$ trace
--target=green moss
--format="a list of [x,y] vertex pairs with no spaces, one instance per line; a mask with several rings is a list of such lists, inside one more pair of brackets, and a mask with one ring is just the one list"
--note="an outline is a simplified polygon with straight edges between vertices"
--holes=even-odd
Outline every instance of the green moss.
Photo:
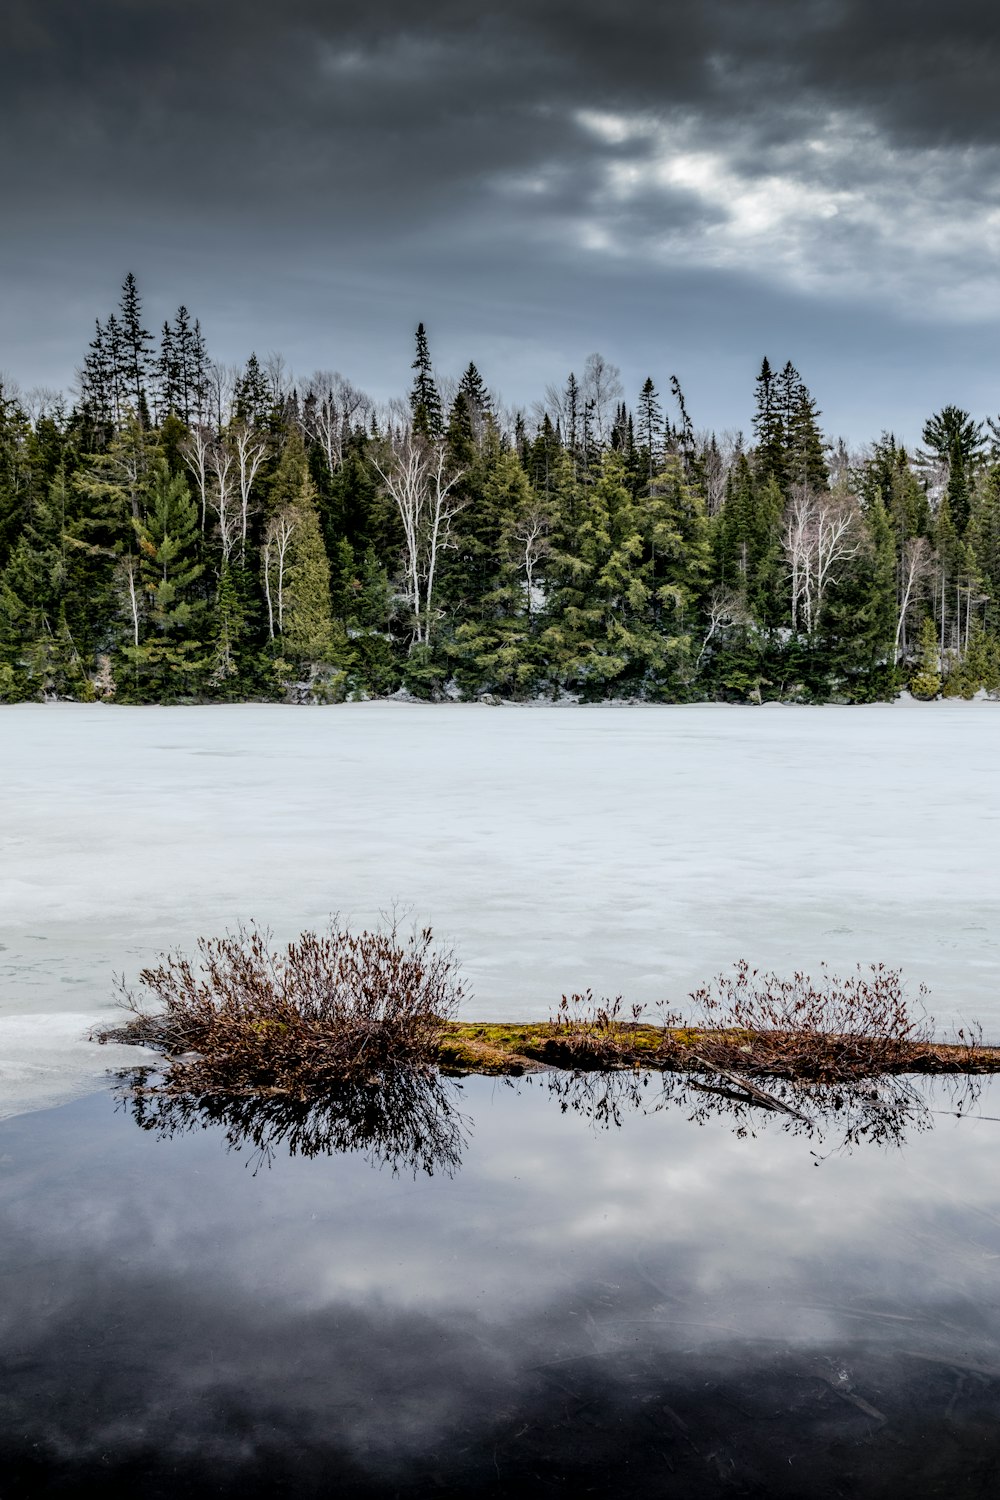
[[[550,1021],[531,1023],[476,1022],[450,1023],[444,1027],[437,1045],[437,1062],[448,1073],[518,1074],[542,1067],[578,1070],[646,1068],[683,1071],[700,1066],[690,1055],[710,1048],[715,1059],[731,1070],[780,1076],[810,1076],[798,1066],[789,1067],[782,1061],[781,1037],[774,1033],[757,1034],[743,1030],[711,1030],[694,1027],[662,1027],[614,1022],[607,1026],[588,1021],[561,1023]],[[1000,1072],[1000,1049],[917,1043],[901,1058],[897,1071],[931,1072]],[[829,1049],[819,1049],[825,1059]]]

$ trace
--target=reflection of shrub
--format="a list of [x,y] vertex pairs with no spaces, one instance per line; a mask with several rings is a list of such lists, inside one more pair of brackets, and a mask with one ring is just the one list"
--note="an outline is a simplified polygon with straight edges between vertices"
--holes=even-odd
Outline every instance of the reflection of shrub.
[[743,1092],[737,1083],[727,1087],[722,1076],[705,1082],[705,1074],[583,1071],[569,1074],[545,1074],[544,1085],[563,1111],[580,1114],[599,1130],[621,1126],[628,1114],[650,1114],[673,1109],[681,1110],[690,1122],[702,1126],[725,1121],[740,1138],[756,1133],[769,1115],[775,1129],[828,1148],[828,1152],[845,1151],[864,1145],[904,1145],[908,1135],[929,1131],[935,1122],[930,1100],[959,1114],[970,1112],[980,1097],[980,1086],[971,1078],[944,1078],[932,1097],[916,1079],[890,1076],[833,1082],[805,1082],[771,1078],[767,1092]]
[[708,1063],[732,1067],[735,1058],[747,1068],[784,1076],[833,1080],[896,1071],[913,1061],[914,1053],[929,1042],[930,1018],[911,1014],[900,973],[881,964],[858,968],[844,979],[823,971],[818,981],[801,972],[787,979],[753,970],[742,960],[730,975],[722,975],[690,996],[699,1010],[697,1043],[693,1050]]
[[196,963],[181,955],[165,955],[158,966],[141,971],[142,994],[136,995],[121,981],[122,998],[134,1015],[123,1027],[103,1033],[101,1039],[151,1045],[171,1057],[170,1085],[209,1089],[272,1088],[301,1094],[338,1079],[372,1076],[385,1066],[432,1061],[443,1024],[456,1011],[463,994],[453,954],[434,950],[430,928],[402,939],[394,923],[385,930],[353,933],[334,924],[326,934],[306,932],[283,950],[272,950],[268,933],[252,926],[220,939],[201,939]]
[[466,1123],[457,1107],[457,1085],[426,1068],[398,1067],[371,1078],[338,1080],[307,1099],[274,1092],[208,1093],[166,1090],[146,1086],[144,1072],[125,1077],[127,1109],[140,1127],[163,1138],[212,1126],[220,1128],[231,1150],[251,1149],[256,1164],[269,1166],[278,1154],[308,1157],[355,1151],[376,1165],[389,1167],[393,1172],[453,1173],[459,1169],[466,1138]]

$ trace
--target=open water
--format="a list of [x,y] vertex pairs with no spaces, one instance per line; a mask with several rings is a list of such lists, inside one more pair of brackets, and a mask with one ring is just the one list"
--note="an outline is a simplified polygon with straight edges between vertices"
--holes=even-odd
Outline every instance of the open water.
[[940,1081],[827,1100],[808,1125],[708,1095],[663,1096],[658,1080],[565,1083],[444,1080],[387,1096],[342,1095],[319,1114],[128,1102],[108,1091],[0,1126],[0,1261],[3,1287],[0,1398],[0,1493],[11,1498],[98,1492],[109,1497],[530,1495],[866,1497],[995,1495],[1000,1443],[1000,1091],[991,1083],[972,1095]]

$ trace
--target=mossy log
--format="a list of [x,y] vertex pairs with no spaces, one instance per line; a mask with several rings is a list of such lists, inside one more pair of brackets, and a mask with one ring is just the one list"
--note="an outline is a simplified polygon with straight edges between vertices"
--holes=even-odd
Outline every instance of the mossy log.
[[[804,1049],[801,1035],[785,1038],[782,1033],[715,1030],[694,1027],[666,1028],[645,1024],[620,1023],[609,1026],[577,1024],[567,1027],[554,1023],[482,1022],[447,1022],[437,1042],[436,1061],[441,1070],[451,1074],[516,1075],[544,1069],[595,1070],[645,1069],[678,1072],[705,1072],[728,1068],[731,1072],[789,1078],[820,1078],[845,1075],[847,1055],[859,1051],[857,1037],[816,1036],[812,1049]],[[971,1043],[952,1044],[920,1041],[900,1044],[889,1065],[866,1070],[860,1059],[849,1071],[856,1077],[898,1073],[945,1074],[984,1074],[1000,1072],[1000,1048]],[[811,1062],[803,1063],[803,1050],[811,1051]]]

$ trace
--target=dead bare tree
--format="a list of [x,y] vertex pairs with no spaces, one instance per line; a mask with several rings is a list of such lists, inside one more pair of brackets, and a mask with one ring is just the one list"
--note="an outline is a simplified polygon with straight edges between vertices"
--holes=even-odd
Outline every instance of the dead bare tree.
[[600,353],[596,352],[586,356],[582,386],[582,403],[592,402],[595,436],[602,447],[609,435],[612,423],[613,407],[622,399],[623,393],[619,368],[608,361]]
[[303,425],[306,436],[321,446],[332,474],[342,463],[344,434],[361,420],[367,421],[372,409],[371,398],[355,388],[340,372],[316,371],[308,381],[303,409]]
[[266,443],[254,429],[244,424],[239,424],[231,429],[230,435],[235,451],[238,473],[240,501],[240,538],[241,562],[245,561],[245,555],[252,490],[256,476],[264,460],[267,449]]
[[786,513],[784,531],[782,539],[791,580],[791,615],[793,631],[802,627],[811,636],[817,627],[830,587],[841,578],[844,564],[859,555],[864,546],[864,533],[856,501],[853,496],[818,492],[806,486],[797,486],[793,491]]
[[699,669],[711,641],[720,630],[729,625],[738,625],[747,626],[753,624],[753,617],[741,592],[717,585],[708,597],[708,626],[695,662],[695,672]]
[[266,531],[262,552],[264,589],[268,613],[269,635],[271,640],[283,632],[284,591],[289,546],[296,527],[297,518],[293,507],[287,507],[271,518]]
[[214,481],[209,492],[209,504],[218,517],[219,532],[224,563],[230,561],[238,534],[239,513],[236,501],[235,458],[232,449],[222,440],[211,446],[207,459]]
[[231,413],[236,386],[241,373],[239,367],[213,362],[208,367],[206,393],[208,406],[216,430],[221,430]]
[[518,545],[518,556],[525,575],[525,584],[528,616],[533,613],[533,596],[535,585],[535,570],[539,563],[550,551],[549,531],[552,522],[546,511],[538,506],[532,506],[520,520],[511,534],[513,539]]
[[447,545],[451,522],[464,503],[452,493],[462,477],[462,471],[448,472],[445,445],[440,442],[430,443],[408,429],[393,440],[384,459],[374,461],[386,492],[395,504],[403,527],[405,551],[406,594],[414,619],[413,646],[426,645],[430,639],[434,617],[434,594],[441,551]]
[[894,663],[898,663],[902,654],[906,651],[906,625],[909,611],[919,597],[921,586],[933,573],[934,563],[929,541],[923,537],[915,537],[908,540],[903,546],[898,573],[898,614],[894,640]]
[[139,559],[131,553],[122,557],[117,568],[117,581],[127,608],[132,630],[133,646],[138,649],[140,642],[140,625],[142,613],[141,585],[139,579]]
[[180,446],[180,453],[197,486],[200,502],[200,521],[202,532],[206,530],[208,505],[208,482],[211,465],[212,435],[209,428],[195,422],[191,427],[187,436]]

